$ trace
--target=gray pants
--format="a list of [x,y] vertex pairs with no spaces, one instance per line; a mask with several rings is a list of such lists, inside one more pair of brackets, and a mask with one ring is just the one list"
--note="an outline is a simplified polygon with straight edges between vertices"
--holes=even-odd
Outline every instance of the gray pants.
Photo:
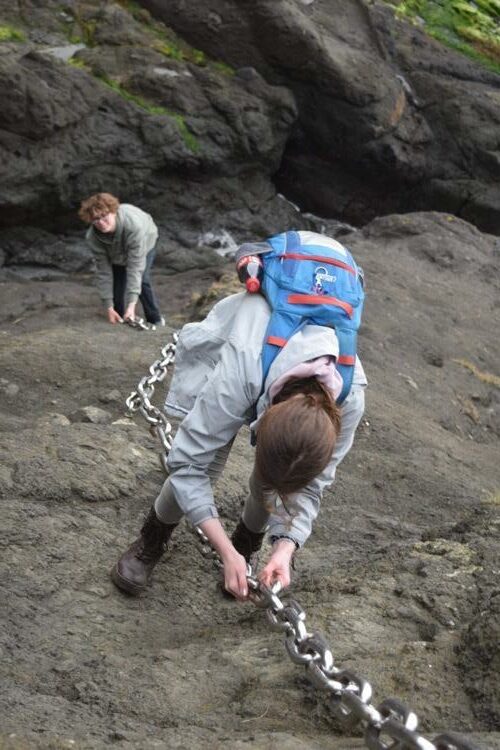
[[[265,531],[270,513],[263,507],[268,504],[269,498],[268,493],[264,493],[253,472],[249,480],[250,492],[246,498],[242,515],[243,521],[249,530],[257,533]],[[177,524],[184,515],[177,502],[170,486],[170,482],[167,478],[154,504],[155,510],[158,517],[164,524]],[[227,445],[218,450],[213,461],[209,467],[207,473],[213,483],[217,481],[225,466],[233,441],[232,439]]]

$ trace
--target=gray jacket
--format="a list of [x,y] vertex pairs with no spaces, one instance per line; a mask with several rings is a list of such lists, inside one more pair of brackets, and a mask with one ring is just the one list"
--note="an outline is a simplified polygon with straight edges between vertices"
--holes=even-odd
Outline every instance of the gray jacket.
[[106,307],[113,306],[113,280],[112,265],[126,266],[127,272],[127,280],[125,296],[125,304],[136,302],[141,291],[142,280],[148,252],[154,248],[158,237],[158,230],[151,216],[137,207],[129,204],[121,204],[118,209],[116,230],[110,237],[111,242],[107,243],[105,239],[101,240],[94,227],[90,226],[86,234],[86,239],[92,250],[96,263],[97,273],[96,278],[98,291],[102,300]]
[[[207,470],[218,450],[229,443],[244,424],[249,425],[255,417],[259,418],[269,405],[269,387],[272,382],[297,364],[324,355],[338,356],[338,343],[334,330],[310,324],[294,335],[273,362],[263,389],[262,380],[261,354],[264,337],[271,312],[268,304],[262,295],[242,293],[226,298],[217,304],[203,322],[186,324],[182,329],[177,346],[175,369],[165,406],[168,415],[183,417],[168,458],[170,481],[177,503],[193,525],[218,515]],[[318,512],[323,491],[334,479],[336,468],[351,447],[355,430],[364,411],[364,387],[368,384],[359,359],[356,364],[352,389],[342,406],[342,429],[331,461],[326,470],[293,498],[293,505],[300,510],[290,523],[278,515],[270,517],[269,536],[288,536],[301,545],[306,541]]]

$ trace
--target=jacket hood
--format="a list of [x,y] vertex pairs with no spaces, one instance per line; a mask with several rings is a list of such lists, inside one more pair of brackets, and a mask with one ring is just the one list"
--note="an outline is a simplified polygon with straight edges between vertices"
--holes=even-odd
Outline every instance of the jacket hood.
[[338,340],[334,330],[316,325],[307,325],[291,337],[284,348],[279,353],[272,364],[264,385],[263,393],[257,404],[257,416],[260,417],[270,404],[269,390],[273,382],[298,365],[309,360],[326,355],[332,356],[337,359],[339,352]]

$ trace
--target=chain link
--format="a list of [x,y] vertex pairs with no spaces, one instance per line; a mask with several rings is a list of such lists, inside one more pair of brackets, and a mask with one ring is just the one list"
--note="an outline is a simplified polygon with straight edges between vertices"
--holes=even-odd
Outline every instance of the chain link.
[[173,333],[173,341],[161,348],[161,357],[152,364],[149,369],[149,374],[142,378],[137,386],[137,390],[132,392],[126,400],[126,405],[129,411],[133,413],[140,411],[150,426],[150,433],[158,438],[163,449],[160,458],[163,468],[167,471],[166,459],[171,448],[173,439],[171,425],[167,419],[165,413],[151,403],[156,384],[164,380],[168,372],[168,365],[175,363],[175,354],[178,337],[178,333]]
[[[372,687],[369,682],[352,671],[335,666],[333,654],[324,637],[318,632],[309,633],[305,624],[306,614],[298,602],[292,599],[279,598],[280,584],[270,588],[260,583],[253,575],[252,567],[247,565],[247,581],[249,589],[249,598],[257,607],[265,610],[267,620],[272,630],[283,632],[285,636],[285,648],[292,661],[304,667],[308,679],[316,688],[329,692],[329,704],[332,711],[347,729],[362,725],[364,729],[364,744],[371,750],[479,750],[476,746],[454,733],[441,734],[431,742],[417,732],[418,720],[417,715],[395,699],[386,699],[377,708],[371,703]],[[222,560],[200,528],[188,526],[197,539],[199,552],[219,570],[223,567]]]
[[[293,662],[304,666],[307,678],[317,688],[329,693],[328,701],[332,711],[347,728],[363,725],[365,746],[371,750],[479,750],[476,746],[455,733],[442,733],[431,742],[417,732],[418,720],[417,715],[395,699],[386,699],[377,708],[371,703],[372,688],[369,682],[352,671],[335,666],[333,654],[324,637],[318,632],[309,633],[305,624],[306,614],[299,603],[291,598],[284,600],[278,596],[281,588],[277,583],[271,588],[262,584],[254,577],[251,565],[247,565],[247,581],[249,589],[249,598],[256,607],[264,610],[271,629],[284,633],[286,651]],[[161,460],[166,470],[166,459],[172,445],[172,428],[163,412],[151,403],[156,384],[163,381],[167,374],[168,366],[174,362],[178,333],[173,333],[173,342],[166,345],[161,351],[161,358],[155,361],[149,369],[149,375],[142,378],[137,387],[126,400],[127,408],[133,413],[140,411],[150,425],[151,432],[159,438],[163,449]],[[222,560],[200,528],[188,526],[197,539],[199,552],[219,571],[223,566]]]
[[142,318],[126,318],[123,322],[130,327],[140,330],[144,330],[148,331],[149,327]]

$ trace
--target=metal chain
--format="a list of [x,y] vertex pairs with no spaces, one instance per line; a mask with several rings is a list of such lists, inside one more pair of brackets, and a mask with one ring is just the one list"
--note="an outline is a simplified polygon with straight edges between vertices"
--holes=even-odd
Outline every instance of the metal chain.
[[160,456],[163,467],[167,472],[166,458],[172,446],[172,427],[163,411],[152,404],[151,399],[154,393],[155,385],[163,381],[167,374],[169,365],[175,362],[175,352],[179,334],[175,332],[173,336],[173,341],[164,346],[161,350],[161,358],[157,359],[149,368],[149,374],[141,379],[136,390],[132,392],[126,400],[127,409],[133,413],[140,411],[149,424],[151,433],[159,438],[163,450]]
[[149,327],[142,318],[126,318],[123,322],[130,327],[140,330],[146,330],[146,331],[150,330]]
[[[305,626],[306,614],[298,602],[293,599],[281,599],[278,595],[280,588],[279,583],[270,588],[260,583],[253,575],[252,567],[247,564],[247,581],[249,589],[249,598],[258,608],[264,609],[270,629],[284,633],[286,651],[293,662],[304,666],[307,678],[318,689],[328,691],[330,708],[347,729],[360,725],[365,728],[364,739],[365,745],[371,750],[478,750],[476,746],[453,732],[441,734],[431,742],[417,732],[418,720],[417,715],[396,699],[385,699],[376,707],[371,703],[372,689],[370,683],[352,671],[336,666],[331,649],[322,635],[317,632],[310,633]],[[222,560],[200,528],[188,526],[197,539],[199,552],[219,570],[223,567]]]
[[[371,750],[479,750],[476,746],[453,732],[441,734],[431,742],[417,732],[418,720],[417,715],[396,699],[385,699],[376,708],[371,702],[372,688],[369,682],[352,671],[336,666],[331,649],[322,635],[317,632],[310,633],[305,626],[306,614],[298,602],[293,599],[281,599],[278,595],[281,587],[277,584],[270,588],[262,584],[254,577],[251,565],[247,565],[247,579],[249,590],[249,599],[259,608],[264,610],[271,629],[284,633],[286,651],[293,662],[304,666],[307,678],[316,688],[329,692],[329,704],[333,712],[346,727],[364,726],[364,744]],[[137,387],[126,400],[127,407],[133,413],[140,411],[150,425],[151,432],[159,437],[163,449],[161,460],[166,471],[166,459],[172,445],[172,428],[163,412],[151,403],[155,384],[163,381],[167,374],[168,366],[174,362],[178,333],[173,333],[173,342],[166,345],[161,351],[161,358],[155,361],[149,369],[149,375],[142,378]],[[188,526],[197,539],[199,552],[218,569],[224,567],[221,558],[200,528]]]

